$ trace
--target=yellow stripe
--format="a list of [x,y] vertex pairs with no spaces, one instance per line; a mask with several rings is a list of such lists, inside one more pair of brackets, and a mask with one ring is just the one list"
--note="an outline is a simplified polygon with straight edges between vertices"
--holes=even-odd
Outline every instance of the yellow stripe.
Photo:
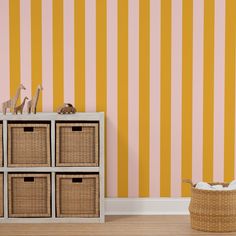
[[140,142],[139,149],[139,193],[140,197],[149,197],[149,109],[149,63],[149,56],[150,52],[149,48],[150,28],[149,20],[150,16],[150,7],[149,9],[150,4],[149,0],[139,0],[140,5],[139,8],[140,9],[139,28],[139,65],[140,63],[139,72],[139,130],[139,144]]
[[[101,111],[106,113],[107,107],[106,101],[107,93],[107,81],[106,83],[107,77],[107,70],[106,66],[107,62],[107,54],[106,49],[107,45],[106,40],[106,0],[97,0],[96,3],[96,109],[97,111]],[[104,139],[106,144],[106,122],[104,125],[104,131],[105,135]],[[106,148],[105,150],[104,157],[106,161]],[[105,170],[105,180],[106,182],[106,172]],[[106,188],[107,184],[105,183],[105,190]],[[105,165],[105,169],[106,169],[106,163]]]
[[[9,44],[10,50],[10,97],[15,96],[17,88],[19,87],[20,83],[20,1],[18,0],[9,0],[9,22],[10,46]],[[18,102],[19,100],[20,102],[20,96],[19,98]]]
[[53,108],[55,112],[59,106],[63,104],[64,99],[63,78],[64,69],[63,68],[63,0],[53,0],[53,97],[54,99],[53,104]]
[[85,110],[85,0],[74,0],[74,12],[75,16],[74,29],[75,44],[74,42],[75,52],[75,105],[78,110],[82,112],[86,111]]
[[[32,63],[32,83],[31,87],[33,96],[35,92],[38,85],[43,83],[42,82],[42,5],[41,0],[35,0],[31,1],[31,50],[32,59],[31,57]],[[37,107],[37,111],[42,111],[42,95],[40,95],[39,98]]]
[[170,175],[171,147],[171,0],[161,0],[161,96],[160,133],[160,193],[161,197],[169,197],[170,195],[171,173]]
[[118,3],[118,197],[128,197],[128,0],[119,0]]
[[204,2],[204,90],[203,119],[203,177],[204,181],[212,182],[213,178],[213,135],[214,119],[213,121],[214,115],[214,80],[214,0],[208,0]]
[[224,156],[224,175],[225,181],[230,181],[234,179],[234,155],[235,149],[234,151],[235,135],[235,47],[236,39],[235,35],[236,31],[236,0],[226,0],[226,30],[225,65],[225,121]]
[[[191,179],[192,177],[192,117],[192,71],[193,49],[192,51],[193,45],[193,0],[183,0],[183,16],[182,23],[183,21],[182,35],[183,39],[182,40],[182,178],[186,178]],[[182,196],[189,196],[190,192],[189,186],[183,183],[182,188]]]

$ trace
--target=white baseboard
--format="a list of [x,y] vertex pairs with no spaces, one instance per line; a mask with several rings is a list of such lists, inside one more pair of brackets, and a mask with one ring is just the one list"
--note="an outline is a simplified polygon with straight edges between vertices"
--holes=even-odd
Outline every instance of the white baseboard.
[[188,209],[190,198],[105,198],[105,214],[108,215],[188,215],[189,213]]

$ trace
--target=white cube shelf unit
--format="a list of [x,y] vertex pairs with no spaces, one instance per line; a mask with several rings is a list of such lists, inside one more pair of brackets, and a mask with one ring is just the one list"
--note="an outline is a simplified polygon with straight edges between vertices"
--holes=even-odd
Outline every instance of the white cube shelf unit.
[[[3,217],[0,217],[0,223],[104,223],[104,112],[97,112],[95,113],[81,113],[61,115],[56,113],[42,113],[32,114],[14,115],[10,114],[4,115],[0,112],[0,123],[2,123],[3,131],[3,166],[0,165],[0,174],[3,173],[3,198],[4,206],[3,208],[4,212]],[[21,218],[13,218],[9,217],[9,209],[8,178],[9,174],[15,174],[13,173],[24,174],[30,173],[39,174],[44,174],[49,173],[51,177],[51,217]],[[35,123],[46,122],[50,124],[50,143],[51,165],[43,167],[30,166],[22,167],[19,166],[13,167],[8,166],[8,124],[15,122],[28,123],[37,122]],[[75,174],[78,175],[82,173],[85,175],[92,173],[99,176],[99,212],[98,217],[69,217],[61,218],[56,216],[56,177],[57,173],[62,175],[65,174],[71,175]],[[98,122],[98,158],[99,156],[98,166],[56,166],[56,122],[60,123],[64,122],[67,123],[71,122],[74,123],[78,122],[89,123]]]

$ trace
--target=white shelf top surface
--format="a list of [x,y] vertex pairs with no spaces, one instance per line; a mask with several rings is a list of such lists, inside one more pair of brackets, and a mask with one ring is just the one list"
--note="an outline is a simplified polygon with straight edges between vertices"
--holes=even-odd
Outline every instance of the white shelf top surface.
[[0,172],[5,172],[3,171],[12,172],[100,172],[101,168],[99,167],[0,167]]
[[22,114],[14,115],[10,113],[8,113],[5,115],[2,114],[4,113],[0,113],[0,120],[44,120],[99,120],[103,118],[104,116],[104,112],[78,112],[74,114],[65,114],[51,113],[39,112],[35,114],[22,113],[24,114]]

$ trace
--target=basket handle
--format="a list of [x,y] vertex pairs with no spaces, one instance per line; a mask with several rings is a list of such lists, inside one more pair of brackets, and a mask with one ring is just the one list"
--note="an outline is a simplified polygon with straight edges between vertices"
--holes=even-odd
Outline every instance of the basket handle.
[[81,132],[82,130],[82,126],[73,126],[72,129],[72,131],[77,131]]
[[24,177],[24,182],[34,182],[34,177]]
[[34,127],[24,127],[24,132],[33,132],[34,131]]
[[72,178],[72,183],[82,183],[83,181],[83,179],[81,178]]
[[192,180],[188,179],[183,179],[182,181],[183,183],[187,183],[191,185],[192,188],[194,186]]

